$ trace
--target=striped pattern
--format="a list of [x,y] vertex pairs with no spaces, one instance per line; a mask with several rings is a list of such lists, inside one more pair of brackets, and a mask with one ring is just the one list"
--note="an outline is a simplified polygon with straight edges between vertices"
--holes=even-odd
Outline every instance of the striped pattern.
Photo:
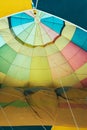
[[35,16],[32,10],[30,11],[26,11],[22,13],[15,14],[8,18],[4,18],[0,20],[0,74],[0,83],[13,86],[23,85],[28,82],[31,86],[44,86],[53,85],[59,87],[63,85],[64,86],[81,87],[87,87],[87,36],[87,32],[84,31],[71,24],[49,14],[39,11],[36,12]]

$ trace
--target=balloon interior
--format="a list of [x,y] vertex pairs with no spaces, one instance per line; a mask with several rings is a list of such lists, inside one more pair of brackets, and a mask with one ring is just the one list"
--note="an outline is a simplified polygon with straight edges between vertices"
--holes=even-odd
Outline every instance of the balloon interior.
[[[86,114],[80,115],[83,111],[87,112],[87,52],[87,32],[72,24],[57,17],[47,13],[39,10],[33,9],[34,10],[29,10],[22,12],[6,17],[0,19],[0,98],[0,106],[6,111],[9,118],[12,122],[13,125],[17,125],[17,122],[14,122],[15,116],[15,110],[19,113],[17,116],[19,119],[19,124],[43,124],[53,124],[66,125],[74,126],[73,118],[70,112],[67,102],[68,99],[74,112],[79,126],[87,126],[86,122],[81,122],[80,120],[87,119]],[[27,106],[30,110],[23,111]],[[69,120],[66,119],[64,115],[65,113]],[[5,121],[5,126],[9,123]],[[27,121],[24,121],[26,116]],[[5,119],[1,116],[2,120]],[[25,118],[19,118],[21,116]]]

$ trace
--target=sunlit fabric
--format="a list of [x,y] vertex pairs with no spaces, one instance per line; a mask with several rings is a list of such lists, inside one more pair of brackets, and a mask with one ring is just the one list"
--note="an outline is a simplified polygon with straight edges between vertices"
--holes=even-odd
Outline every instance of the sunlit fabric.
[[[23,12],[7,17],[0,19],[0,91],[0,103],[1,107],[7,111],[8,116],[12,122],[13,126],[15,123],[17,126],[17,120],[14,124],[15,116],[15,112],[11,112],[12,115],[8,114],[10,110],[14,111],[16,109],[17,113],[20,113],[15,117],[19,119],[19,124],[30,125],[40,124],[49,125],[64,125],[75,126],[72,115],[69,109],[69,104],[67,104],[67,100],[69,100],[71,107],[74,112],[78,125],[82,127],[86,127],[87,125],[85,121],[81,122],[81,119],[87,119],[86,114],[79,116],[83,111],[87,112],[87,32],[84,31],[72,24],[62,20],[59,18],[47,13],[33,9],[35,10],[30,10]],[[29,110],[25,110],[26,106]],[[1,120],[5,119],[1,116]],[[27,121],[24,120],[26,116]],[[24,118],[20,119],[23,115]],[[4,124],[7,125],[7,122]]]
[[1,83],[8,85],[8,84],[12,86],[16,85],[16,83],[22,85],[26,83],[28,83],[34,86],[38,85],[45,86],[49,85],[54,84],[54,86],[61,86],[61,81],[63,86],[71,86],[82,87],[86,87],[87,78],[87,74],[86,70],[87,66],[87,33],[80,29],[74,26],[69,23],[65,22],[60,19],[49,14],[47,14],[41,11],[37,11],[36,15],[33,14],[33,11],[27,11],[25,12],[13,15],[12,16],[8,18],[4,18],[0,20],[0,63],[1,79]]

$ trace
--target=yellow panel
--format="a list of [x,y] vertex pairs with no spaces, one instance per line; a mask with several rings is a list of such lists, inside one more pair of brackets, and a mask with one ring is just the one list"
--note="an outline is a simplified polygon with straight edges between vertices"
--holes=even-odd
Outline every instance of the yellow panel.
[[23,46],[17,41],[17,40],[13,38],[14,39],[12,39],[6,43],[11,47],[11,48],[17,52],[19,52],[21,47]]
[[37,69],[39,70],[31,70],[30,75],[30,81],[34,86],[38,85],[42,85],[40,86],[44,85],[42,86],[46,85],[46,87],[48,83],[49,85],[52,81],[51,73],[49,69],[45,70],[47,69],[43,70]]
[[8,23],[8,22],[7,18],[4,18],[0,19],[0,31],[2,29],[9,28]]
[[4,73],[0,72],[0,83],[3,83],[4,79],[6,75]]
[[33,50],[33,56],[47,56],[46,52],[44,48],[45,47],[35,47]]
[[77,78],[75,74],[71,74],[71,75],[65,77],[61,79],[60,78],[61,85],[66,86],[75,86],[78,82],[79,84],[79,79]]
[[31,2],[32,4],[31,0],[8,0],[4,1],[6,0],[1,0],[0,3],[0,17],[6,16],[14,13],[28,9],[32,8],[32,5]]
[[19,51],[20,53],[25,55],[28,56],[32,56],[33,54],[33,48],[31,47],[26,46],[22,45]]
[[20,80],[15,79],[9,76],[5,76],[7,77],[5,78],[3,84],[6,84],[6,86],[11,87],[16,87],[21,86],[19,87],[24,86],[29,83],[28,82],[26,79],[26,81]]
[[21,47],[22,46],[21,43],[18,42],[14,37],[10,31],[8,27],[7,29],[4,29],[0,30],[0,35],[4,37],[3,38],[10,47],[17,52],[19,52],[19,50]]
[[43,45],[43,42],[41,33],[40,29],[39,24],[36,24],[36,29],[35,40],[34,45]]
[[65,20],[65,25],[70,26],[75,26],[70,23],[71,22],[66,21]]
[[58,52],[59,50],[55,44],[54,43],[49,45],[48,45],[45,47],[47,55],[50,55]]
[[71,40],[73,36],[76,29],[76,27],[72,25],[71,25],[68,23],[66,23],[64,28],[62,32],[62,35],[68,39]]
[[42,70],[46,69],[49,69],[49,66],[47,57],[33,57],[31,63],[32,61],[31,65],[31,69],[44,69]]
[[6,29],[4,29],[0,30],[0,35],[2,35],[6,42],[10,41],[13,37],[14,38],[12,34],[8,28]]
[[77,70],[75,71],[77,72],[75,72],[77,76],[79,79],[79,80],[83,80],[83,79],[87,78],[87,63],[85,64],[80,68]]
[[41,34],[42,36],[42,40],[44,44],[48,43],[52,41],[50,37],[44,29],[44,27],[43,29],[40,25]]
[[70,42],[69,40],[62,36],[60,36],[55,42],[56,45],[60,51]]
[[[77,130],[77,128],[75,127],[68,127],[58,126],[54,126],[53,125],[52,130]],[[79,128],[79,130],[87,130],[87,128]]]

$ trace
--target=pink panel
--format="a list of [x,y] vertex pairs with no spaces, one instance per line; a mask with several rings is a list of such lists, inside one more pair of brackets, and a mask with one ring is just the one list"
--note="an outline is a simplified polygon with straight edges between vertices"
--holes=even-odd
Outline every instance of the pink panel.
[[72,70],[70,70],[70,67],[68,72],[66,68],[64,71],[63,66],[63,64],[60,68],[59,66],[55,68],[51,68],[51,71],[53,79],[56,79],[67,76],[71,73],[72,73]]
[[75,70],[79,68],[87,62],[87,52],[85,52],[85,51],[81,49],[78,53],[77,53],[68,61],[73,69]]
[[41,27],[45,30],[52,40],[54,40],[57,36],[58,38],[59,34],[55,32],[46,26],[44,24],[40,23]]
[[81,81],[81,82],[83,86],[83,87],[87,88],[87,78]]
[[71,42],[61,51],[64,56],[67,60],[71,59],[76,53],[79,53],[77,52],[81,49],[80,48]]

